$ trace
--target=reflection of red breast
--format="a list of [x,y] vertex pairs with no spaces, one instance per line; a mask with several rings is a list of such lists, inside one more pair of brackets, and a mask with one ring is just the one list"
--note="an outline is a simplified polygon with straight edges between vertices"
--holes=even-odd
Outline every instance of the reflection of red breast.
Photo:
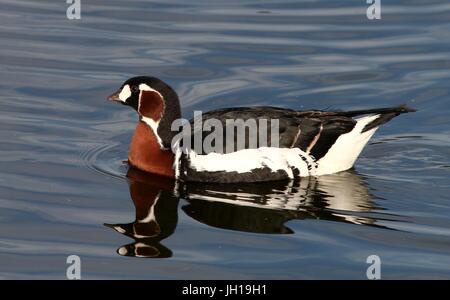
[[130,195],[134,203],[136,210],[136,220],[141,220],[145,219],[150,211],[151,207],[155,205],[162,190],[172,190],[174,187],[174,181],[166,177],[162,177],[152,174],[145,173],[139,170],[131,168],[127,174],[129,180]]
[[147,192],[143,193],[141,189],[139,189],[139,184],[133,183],[130,186],[130,193],[134,203],[135,207],[136,220],[133,225],[135,237],[152,237],[157,236],[161,233],[161,229],[156,218],[155,209],[156,204],[159,199],[159,195],[160,191],[151,189]]
[[128,159],[130,164],[137,168],[151,173],[173,178],[175,177],[173,168],[174,156],[170,150],[162,150],[159,145],[156,137],[152,130],[148,125],[141,121],[139,121],[137,125],[131,142]]
[[156,189],[147,188],[143,189],[141,183],[131,182],[130,185],[130,194],[135,206],[136,212],[136,220],[141,220],[146,218],[152,206],[154,205],[160,191]]

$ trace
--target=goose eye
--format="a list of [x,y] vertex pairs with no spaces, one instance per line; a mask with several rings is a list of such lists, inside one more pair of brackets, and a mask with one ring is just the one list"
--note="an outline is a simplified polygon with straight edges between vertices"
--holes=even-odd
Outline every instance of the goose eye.
[[132,92],[138,92],[139,90],[140,89],[136,86],[132,86],[131,89]]

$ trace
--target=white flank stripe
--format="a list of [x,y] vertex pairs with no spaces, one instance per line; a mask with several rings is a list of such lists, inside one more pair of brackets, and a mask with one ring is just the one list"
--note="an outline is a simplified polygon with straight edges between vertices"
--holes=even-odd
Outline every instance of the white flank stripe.
[[285,171],[291,179],[294,177],[291,167],[299,168],[301,176],[305,176],[314,175],[314,168],[309,172],[307,163],[300,156],[305,157],[310,164],[314,166],[313,160],[309,155],[298,148],[286,148],[262,147],[255,149],[246,149],[226,154],[214,153],[210,153],[206,155],[199,155],[192,151],[189,152],[190,163],[190,167],[200,172],[204,171],[209,172],[221,171],[224,172],[235,172],[242,173],[251,172],[252,170],[266,167],[271,169],[274,172],[281,170]]
[[330,174],[346,170],[351,168],[364,147],[378,128],[378,126],[361,134],[362,129],[368,124],[379,117],[379,114],[365,117],[356,120],[357,122],[354,128],[351,132],[341,135],[332,146],[326,154],[326,155],[319,160],[316,175],[321,175]]
[[175,155],[174,160],[173,167],[175,175],[175,178],[178,179],[180,175],[180,166],[182,154],[183,153],[181,148],[180,145],[180,141],[182,140],[177,140],[173,146],[172,147],[172,151]]
[[314,138],[308,147],[307,146],[306,152],[309,153],[310,153],[311,150],[314,146],[318,140],[320,136],[323,129],[323,125],[321,123],[319,131]]

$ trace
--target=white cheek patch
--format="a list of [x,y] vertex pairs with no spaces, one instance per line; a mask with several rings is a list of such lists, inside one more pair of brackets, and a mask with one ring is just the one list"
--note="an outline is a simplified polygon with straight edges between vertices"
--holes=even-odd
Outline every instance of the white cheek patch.
[[123,102],[124,102],[130,97],[132,93],[131,92],[130,86],[129,85],[125,85],[119,95],[119,99]]

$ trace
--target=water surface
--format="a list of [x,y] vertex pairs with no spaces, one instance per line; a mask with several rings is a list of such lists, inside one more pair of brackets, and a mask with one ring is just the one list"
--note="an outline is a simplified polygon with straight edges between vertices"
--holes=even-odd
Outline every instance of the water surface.
[[[67,255],[80,255],[82,262],[82,278],[206,279],[307,279],[366,278],[366,258],[373,253],[381,257],[383,278],[450,278],[450,198],[449,194],[450,156],[450,4],[444,0],[382,1],[382,20],[367,20],[365,1],[188,1],[82,1],[81,20],[67,20],[65,1],[21,1],[3,0],[0,18],[0,278],[65,278]],[[127,149],[136,121],[134,111],[106,102],[105,97],[133,75],[154,75],[169,83],[179,94],[184,116],[190,118],[193,111],[235,106],[272,105],[297,109],[358,109],[406,103],[420,111],[397,118],[378,131],[357,162],[354,170],[316,179],[260,185],[226,186],[194,185],[174,187],[170,182],[128,170],[126,163]]]

